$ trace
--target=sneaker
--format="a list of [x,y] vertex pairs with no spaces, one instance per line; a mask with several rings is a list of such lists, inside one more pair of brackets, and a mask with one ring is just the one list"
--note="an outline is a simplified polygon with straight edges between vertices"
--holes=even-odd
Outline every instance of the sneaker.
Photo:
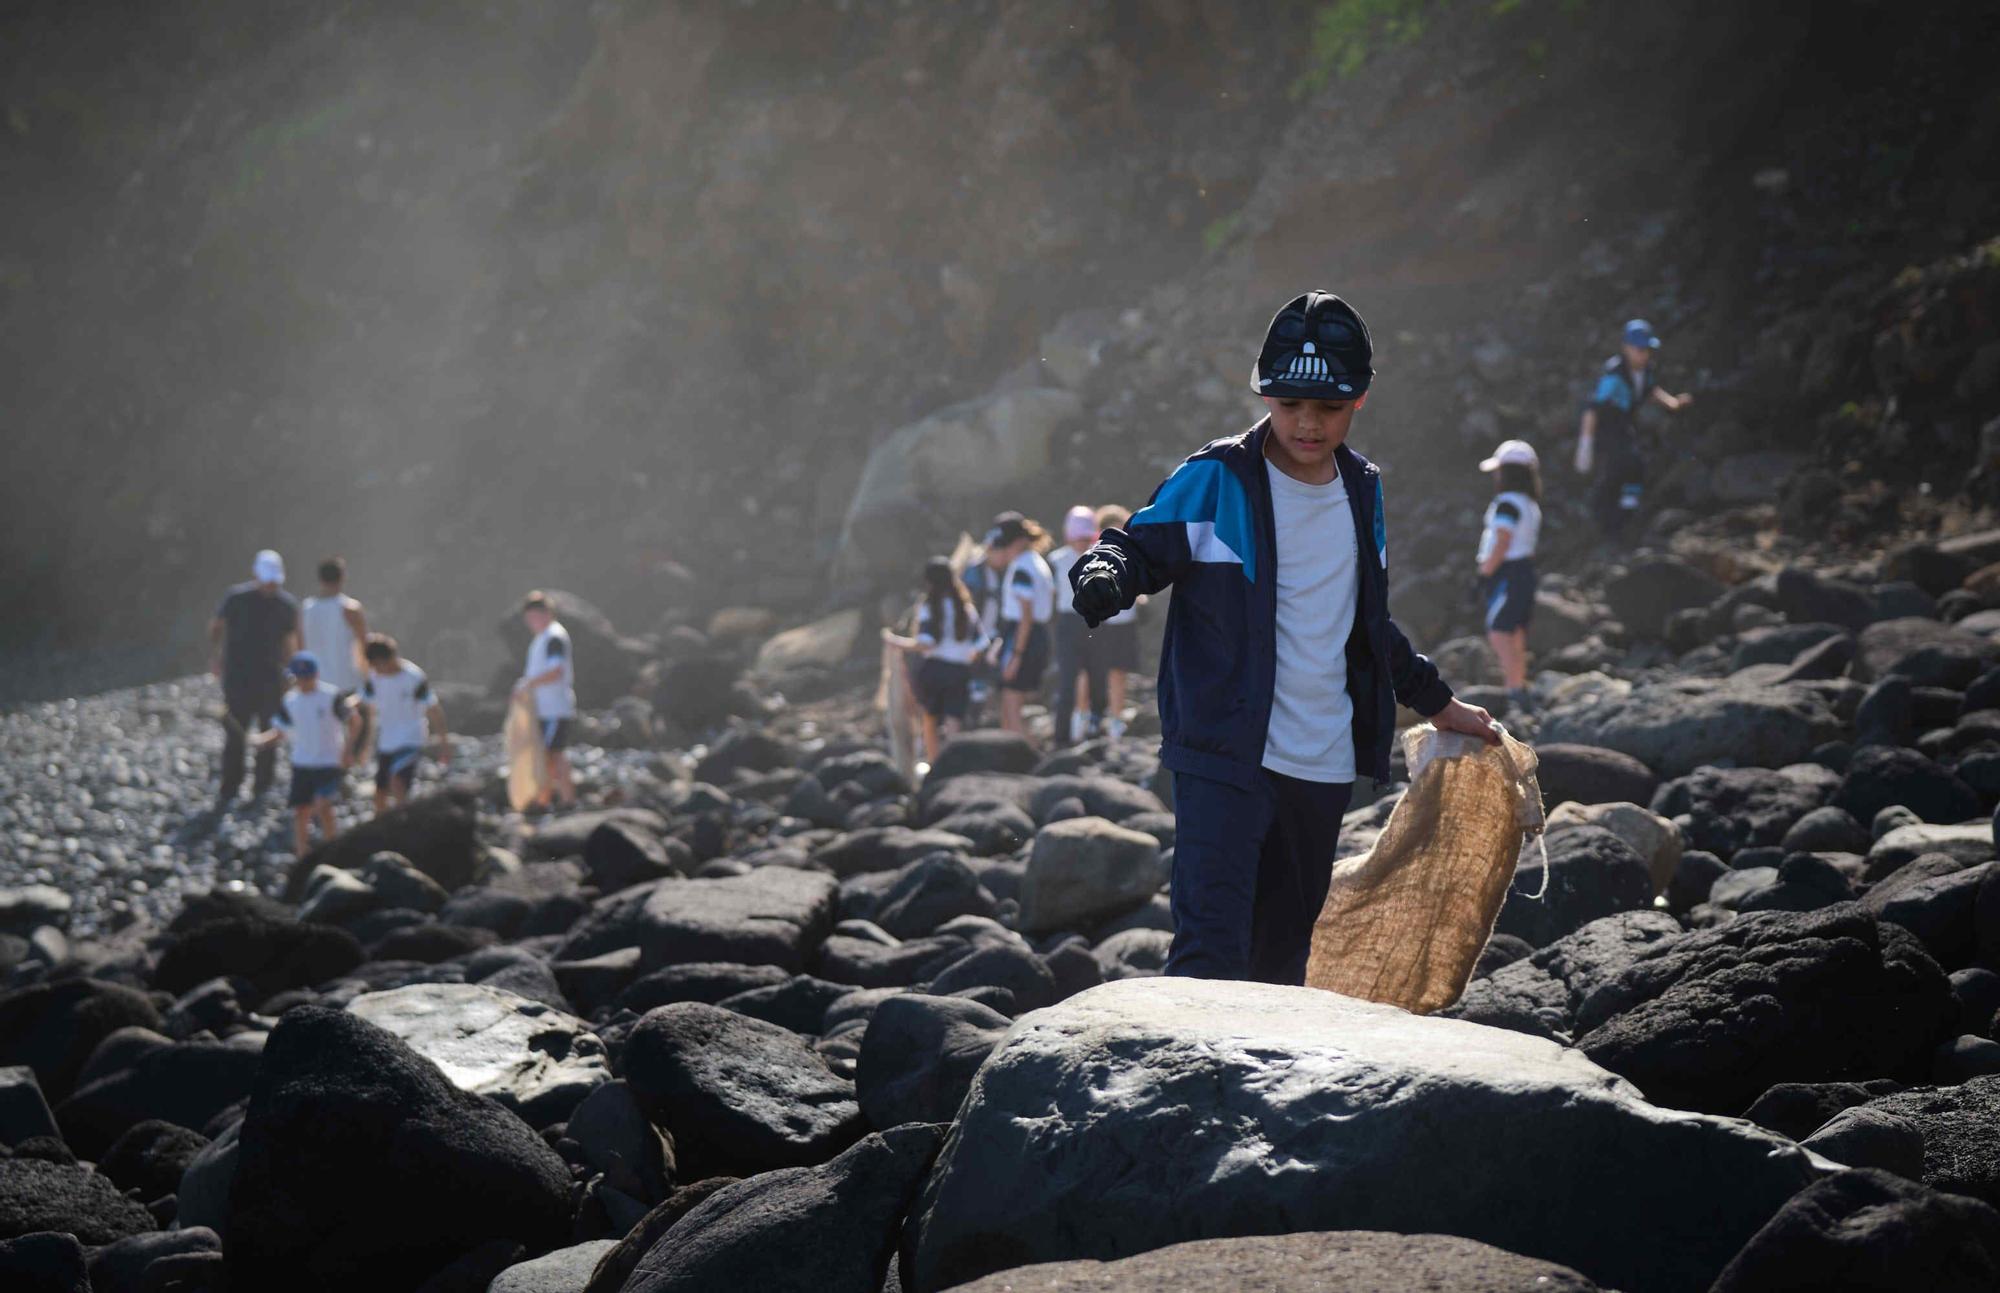
[[1114,740],[1123,737],[1127,729],[1126,723],[1121,718],[1110,718],[1105,721],[1104,728],[1105,735]]
[[1086,740],[1086,715],[1080,711],[1072,711],[1069,727],[1068,739],[1070,744],[1078,744]]
[[1526,689],[1518,689],[1507,692],[1510,713],[1521,716],[1531,715],[1536,707],[1532,692]]

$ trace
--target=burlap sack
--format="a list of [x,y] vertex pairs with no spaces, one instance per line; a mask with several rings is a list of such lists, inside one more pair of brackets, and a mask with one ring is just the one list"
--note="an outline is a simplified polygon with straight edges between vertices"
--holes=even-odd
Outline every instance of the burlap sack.
[[1405,731],[1403,740],[1412,781],[1371,852],[1336,863],[1325,903],[1314,929],[1307,985],[1426,1014],[1450,1004],[1462,993],[1503,905],[1524,838],[1539,834],[1544,823],[1535,752],[1508,735],[1495,747],[1473,737],[1439,732],[1425,724]]
[[546,747],[541,737],[540,726],[533,698],[517,695],[510,704],[504,730],[504,739],[508,770],[508,798],[513,810],[522,811],[547,792],[551,784]]

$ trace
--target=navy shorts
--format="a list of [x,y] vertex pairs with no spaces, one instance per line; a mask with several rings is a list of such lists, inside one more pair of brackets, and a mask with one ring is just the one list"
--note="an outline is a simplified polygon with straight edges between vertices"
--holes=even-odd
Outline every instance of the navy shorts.
[[929,714],[939,719],[963,719],[967,713],[971,671],[969,665],[934,659],[923,659],[912,677],[911,686],[919,705]]
[[421,763],[422,751],[420,747],[408,747],[403,749],[378,752],[375,782],[377,791],[389,791],[398,781],[407,789],[415,782]]
[[1484,624],[1488,632],[1509,632],[1527,628],[1533,617],[1538,580],[1532,557],[1502,562],[1494,574],[1483,580],[1481,591]]
[[574,722],[572,718],[539,718],[540,734],[544,748],[550,752],[560,752],[567,748],[571,741]]
[[313,806],[318,803],[338,801],[342,796],[344,771],[339,767],[293,767],[288,803],[293,808]]
[[1003,622],[1001,629],[1003,644],[1000,660],[1001,672],[1000,686],[1003,690],[1026,693],[1039,690],[1042,677],[1048,666],[1050,649],[1050,634],[1048,626],[1039,623],[1031,627],[1026,645],[1020,652],[1020,667],[1011,681],[1006,679],[1006,670],[1015,654],[1019,622]]

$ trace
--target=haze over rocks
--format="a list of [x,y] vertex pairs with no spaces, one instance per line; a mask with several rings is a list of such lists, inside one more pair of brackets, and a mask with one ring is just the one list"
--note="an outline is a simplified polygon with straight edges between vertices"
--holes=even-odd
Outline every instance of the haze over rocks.
[[[665,1293],[681,1289],[1201,1288],[1992,1289],[2000,1261],[2000,318],[1990,12],[1973,4],[1814,11],[1529,5],[1387,30],[1329,54],[1343,6],[1279,4],[1257,21],[1198,3],[945,11],[865,0],[838,7],[635,5],[342,12],[301,30],[249,3],[107,25],[34,4],[9,14],[8,174],[22,179],[0,262],[0,327],[21,370],[22,452],[0,508],[16,617],[1,633],[0,840],[0,1287],[233,1293],[278,1288]],[[1072,746],[972,731],[919,771],[887,753],[874,703],[878,639],[921,559],[1007,505],[1050,519],[1080,496],[1134,503],[1191,448],[1254,417],[1242,374],[1273,303],[1328,275],[1376,321],[1382,374],[1355,443],[1384,465],[1396,616],[1470,699],[1503,705],[1464,581],[1482,499],[1473,463],[1505,435],[1542,443],[1548,518],[1530,700],[1506,721],[1540,750],[1551,832],[1527,849],[1472,984],[1435,1018],[1302,989],[1166,978],[1175,826],[1149,682],[1134,677],[1132,729]],[[368,822],[357,776],[330,843],[296,859],[275,797],[211,814],[219,693],[189,653],[250,532],[355,557],[358,591],[439,683],[457,757],[408,807]],[[1565,439],[1580,383],[1633,313],[1662,327],[1667,381],[1701,400],[1666,433],[1633,548],[1595,544]],[[551,584],[579,655],[578,810],[533,819],[507,810],[498,727],[523,646],[508,607],[528,582]],[[1366,850],[1403,789],[1360,784],[1340,849]]]

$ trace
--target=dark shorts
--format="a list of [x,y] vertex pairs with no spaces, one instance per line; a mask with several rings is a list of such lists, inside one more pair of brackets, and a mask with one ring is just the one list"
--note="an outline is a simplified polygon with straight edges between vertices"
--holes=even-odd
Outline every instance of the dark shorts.
[[337,801],[342,797],[344,770],[338,767],[298,767],[293,767],[288,804],[294,808],[308,807],[317,803]]
[[1050,635],[1047,626],[1038,624],[1031,628],[1026,646],[1020,653],[1020,666],[1011,682],[1005,679],[1006,670],[1015,655],[1019,622],[1003,622],[1001,629],[1003,647],[1000,659],[1002,690],[1018,692],[1038,691],[1049,661]]
[[924,659],[911,677],[911,686],[919,705],[929,714],[939,719],[963,719],[967,712],[971,670],[968,665],[933,659]]
[[377,791],[389,791],[399,782],[406,789],[414,783],[421,765],[422,751],[420,747],[408,747],[401,750],[378,752],[375,781]]
[[567,748],[573,737],[574,718],[539,718],[539,728],[544,748],[550,752],[560,752]]
[[1136,622],[1104,624],[1093,630],[1085,640],[1084,651],[1084,667],[1089,668],[1135,672],[1140,668],[1138,626]]
[[1483,581],[1481,591],[1483,621],[1488,632],[1510,632],[1526,628],[1533,618],[1538,578],[1532,558],[1502,562],[1496,572]]

